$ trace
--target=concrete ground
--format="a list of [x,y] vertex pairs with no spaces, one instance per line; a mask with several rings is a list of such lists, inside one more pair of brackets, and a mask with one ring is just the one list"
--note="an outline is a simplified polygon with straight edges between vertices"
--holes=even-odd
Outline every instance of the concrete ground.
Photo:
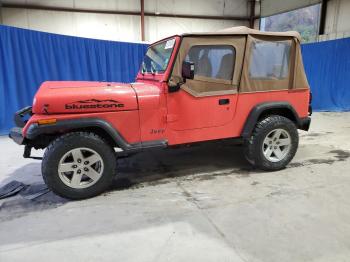
[[[221,142],[182,148],[144,153],[118,161],[120,172],[111,191],[92,199],[81,201],[68,201],[54,196],[51,192],[35,200],[25,200],[19,196],[0,201],[0,261],[201,261],[240,261],[293,262],[308,261],[319,262],[350,261],[350,113],[314,113],[310,133],[300,132],[301,137],[299,151],[289,167],[279,172],[262,172],[251,169],[242,156],[242,148]],[[22,159],[22,148],[14,144],[5,136],[0,141],[0,186],[13,179],[29,184],[43,183],[40,173],[40,161]]]

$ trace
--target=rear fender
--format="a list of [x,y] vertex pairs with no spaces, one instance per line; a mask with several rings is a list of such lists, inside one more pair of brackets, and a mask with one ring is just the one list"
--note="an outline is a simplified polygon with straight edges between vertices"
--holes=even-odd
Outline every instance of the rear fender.
[[294,122],[298,128],[306,131],[309,129],[310,121],[309,117],[304,118],[300,118],[295,110],[291,104],[287,102],[282,101],[280,102],[272,102],[262,103],[257,105],[252,109],[247,118],[243,129],[240,135],[244,138],[249,138],[251,135],[255,127],[261,116],[271,114],[275,114],[284,116],[288,118]]

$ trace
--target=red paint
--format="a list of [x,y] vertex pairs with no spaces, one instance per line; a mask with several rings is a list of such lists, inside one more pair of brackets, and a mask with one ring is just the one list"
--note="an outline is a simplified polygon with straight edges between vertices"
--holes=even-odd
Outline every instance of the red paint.
[[64,120],[72,119],[91,118],[100,118],[108,122],[121,133],[125,140],[131,143],[135,143],[140,141],[140,134],[139,117],[138,110],[132,110],[134,111],[111,112],[90,113],[86,114],[52,114],[48,115],[38,114],[34,114],[30,119],[26,125],[23,130],[24,137],[29,127],[32,123],[36,123],[40,119],[57,119],[57,121]]
[[[35,97],[33,108],[33,113],[40,114],[47,112],[51,114],[84,113],[115,111],[128,110],[137,110],[138,106],[135,92],[130,84],[93,82],[71,82],[66,81],[62,82],[44,82],[39,89]],[[105,101],[105,103],[98,102],[100,101]],[[83,109],[79,109],[79,107],[84,107]],[[103,104],[106,107],[102,107]]]
[[[176,35],[176,42],[167,70],[162,74],[144,74],[138,73],[135,83],[128,84],[92,82],[44,82],[36,94],[33,109],[34,114],[23,130],[24,136],[30,124],[35,123],[40,119],[49,119],[54,118],[58,121],[67,119],[88,118],[100,118],[107,121],[120,132],[127,142],[132,143],[165,139],[172,145],[217,139],[239,137],[247,117],[254,106],[260,103],[276,101],[285,101],[290,103],[300,117],[308,116],[309,93],[308,89],[293,91],[288,90],[253,93],[240,93],[228,95],[222,95],[197,98],[182,90],[172,93],[168,93],[167,80],[171,72],[171,68],[176,56],[176,51],[179,47],[180,37]],[[230,103],[226,105],[219,105],[219,99],[229,99]],[[70,104],[78,104],[88,106],[82,109],[74,107],[70,108]],[[109,104],[105,107],[99,107],[98,104]]]
[[[308,90],[304,90],[298,92],[280,91],[253,93],[239,94],[226,96],[210,97],[205,98],[201,101],[197,101],[193,98],[187,105],[189,110],[195,103],[200,104],[200,109],[186,112],[181,109],[174,109],[174,114],[178,113],[180,120],[168,124],[166,137],[171,145],[201,141],[235,137],[239,137],[248,115],[254,106],[260,103],[276,101],[285,101],[290,103],[294,108],[300,117],[304,117],[308,116]],[[224,110],[225,106],[221,106],[216,102],[221,98],[230,98],[230,107],[228,111]],[[206,101],[212,106],[202,106],[202,101]],[[180,91],[177,96],[189,97],[180,93],[186,93],[186,91]]]

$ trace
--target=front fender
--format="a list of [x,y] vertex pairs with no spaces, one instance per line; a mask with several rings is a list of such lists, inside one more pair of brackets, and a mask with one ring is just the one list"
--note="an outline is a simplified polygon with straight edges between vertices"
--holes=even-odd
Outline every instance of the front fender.
[[127,143],[123,137],[111,124],[104,120],[96,118],[81,118],[83,119],[60,120],[54,124],[44,125],[40,125],[37,123],[32,123],[26,131],[25,137],[30,140],[35,140],[38,136],[42,135],[58,133],[64,133],[73,130],[86,128],[97,127],[103,129],[116,143],[119,146],[124,150],[128,150],[131,146],[131,144]]
[[32,123],[28,128],[25,135],[25,139],[34,140],[41,135],[48,135],[58,133],[65,133],[76,130],[87,129],[96,127],[102,129],[115,143],[119,147],[124,151],[129,152],[134,152],[139,151],[146,148],[150,148],[159,147],[163,148],[167,146],[167,140],[160,140],[143,142],[133,143],[128,143],[124,137],[107,121],[97,118],[84,118],[80,119],[60,120],[54,124],[46,125],[40,125],[37,123]]

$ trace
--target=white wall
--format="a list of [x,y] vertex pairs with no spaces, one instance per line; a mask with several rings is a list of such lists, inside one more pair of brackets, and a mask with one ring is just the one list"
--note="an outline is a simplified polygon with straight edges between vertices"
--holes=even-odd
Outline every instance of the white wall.
[[[109,40],[130,41],[141,42],[140,17],[138,16],[91,13],[63,12],[52,11],[8,8],[1,8],[2,24],[36,30],[61,34],[93,38]],[[167,14],[206,15],[219,16],[223,15],[230,16],[248,16],[248,5],[246,0],[145,0],[145,11],[157,14]],[[146,41],[151,42],[170,35],[179,33],[195,31],[213,31],[229,27],[240,25],[248,25],[248,22],[242,21],[199,19],[157,17],[145,16],[145,33]],[[51,6],[74,8],[105,10],[132,11],[139,11],[140,7],[140,0],[37,0],[9,0],[2,2]]]
[[324,35],[320,35],[319,38],[321,40],[329,40],[339,38],[350,37],[350,0],[329,0],[327,10],[326,16],[325,33]]
[[2,8],[2,16],[3,24],[22,28],[60,34],[108,40],[133,41],[140,41],[140,18],[137,16],[115,15],[105,14],[62,12],[35,10],[20,9],[6,8]]
[[204,32],[215,31],[229,27],[245,25],[248,26],[248,23],[240,21],[214,20],[193,19],[181,18],[150,17],[145,18],[146,28],[145,32],[146,36],[146,40],[149,39],[152,41],[163,38],[172,34],[178,34],[188,32]]

